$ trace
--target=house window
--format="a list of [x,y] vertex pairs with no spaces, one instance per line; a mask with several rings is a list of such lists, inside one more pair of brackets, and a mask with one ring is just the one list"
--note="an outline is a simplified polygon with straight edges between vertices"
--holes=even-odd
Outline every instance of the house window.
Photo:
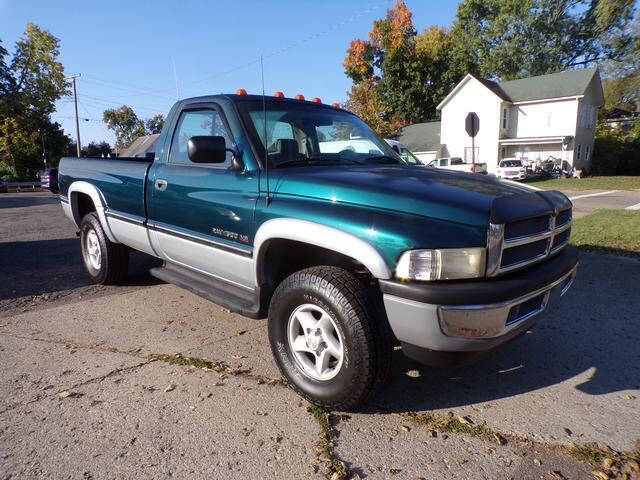
[[506,157],[506,147],[503,146],[501,149],[501,159],[507,158]]
[[589,161],[590,153],[590,145],[587,145],[585,148],[585,161],[587,162]]
[[502,124],[502,129],[507,129],[508,121],[508,109],[506,108],[503,109]]
[[576,148],[576,158],[579,162],[581,159],[581,144],[578,144]]

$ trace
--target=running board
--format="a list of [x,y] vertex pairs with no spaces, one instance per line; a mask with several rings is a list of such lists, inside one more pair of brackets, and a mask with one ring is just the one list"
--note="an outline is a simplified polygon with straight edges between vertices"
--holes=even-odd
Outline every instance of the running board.
[[152,276],[185,289],[232,311],[251,318],[264,318],[260,300],[260,289],[258,288],[254,291],[249,291],[195,271],[170,263],[165,262],[162,267],[151,268],[150,272]]

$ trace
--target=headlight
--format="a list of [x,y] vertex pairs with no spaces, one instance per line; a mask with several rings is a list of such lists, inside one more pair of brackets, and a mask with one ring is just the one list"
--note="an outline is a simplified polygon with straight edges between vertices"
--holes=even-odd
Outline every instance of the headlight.
[[484,276],[486,255],[485,248],[463,248],[457,249],[414,250],[403,253],[398,262],[396,269],[396,277],[401,279],[430,281],[435,280],[441,280],[475,278]]

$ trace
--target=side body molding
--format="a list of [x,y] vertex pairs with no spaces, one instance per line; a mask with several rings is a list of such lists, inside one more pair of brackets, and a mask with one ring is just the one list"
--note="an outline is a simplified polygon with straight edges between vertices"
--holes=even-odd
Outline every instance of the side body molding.
[[298,241],[332,250],[350,257],[362,263],[371,273],[375,278],[386,279],[391,278],[391,271],[381,255],[371,244],[353,235],[331,227],[309,221],[289,218],[270,219],[262,224],[256,232],[254,243],[254,265],[256,282],[258,286],[264,283],[265,277],[263,269],[265,255],[269,242],[274,239],[284,239]]
[[69,210],[65,208],[65,212],[70,219],[79,227],[82,220],[79,216],[78,205],[78,193],[87,194],[92,200],[95,206],[100,222],[110,241],[118,243],[113,234],[110,228],[105,215],[105,201],[96,186],[84,181],[75,181],[70,185],[68,190]]

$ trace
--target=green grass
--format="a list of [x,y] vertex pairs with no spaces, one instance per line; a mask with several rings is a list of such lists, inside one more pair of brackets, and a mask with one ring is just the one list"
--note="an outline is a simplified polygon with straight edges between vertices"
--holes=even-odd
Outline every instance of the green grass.
[[572,229],[571,242],[579,248],[587,250],[594,250],[640,258],[640,211],[631,211],[608,209],[601,209],[590,215],[574,220]]
[[589,177],[581,179],[570,178],[568,179],[562,178],[547,180],[534,181],[528,182],[529,185],[544,189],[584,190],[596,189],[601,190],[633,190],[640,189],[640,176],[602,176],[600,177]]

